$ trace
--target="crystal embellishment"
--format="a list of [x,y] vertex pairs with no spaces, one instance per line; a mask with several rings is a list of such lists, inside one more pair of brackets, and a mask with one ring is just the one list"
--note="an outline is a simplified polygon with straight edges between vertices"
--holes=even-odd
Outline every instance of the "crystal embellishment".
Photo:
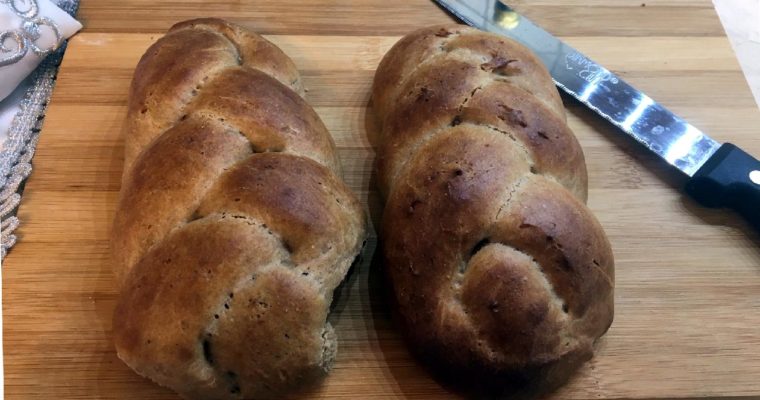
[[[11,65],[23,59],[30,50],[36,55],[41,58],[58,49],[63,42],[63,38],[59,28],[51,19],[39,16],[39,6],[36,0],[0,0],[0,6],[6,6],[16,15],[22,19],[21,26],[15,30],[0,31],[0,67]],[[54,37],[54,43],[47,46],[38,43],[42,36],[41,29],[49,29]]]

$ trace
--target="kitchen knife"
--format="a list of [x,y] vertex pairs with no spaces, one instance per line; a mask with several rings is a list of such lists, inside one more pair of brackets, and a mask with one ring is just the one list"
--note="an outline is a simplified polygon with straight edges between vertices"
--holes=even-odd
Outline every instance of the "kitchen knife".
[[539,27],[498,0],[434,0],[467,24],[482,30],[504,35],[516,40],[531,49],[544,63],[558,86],[642,144],[688,177],[685,191],[699,203],[708,207],[730,207],[737,211],[756,228],[760,230],[760,161],[731,143],[720,144],[611,72]]

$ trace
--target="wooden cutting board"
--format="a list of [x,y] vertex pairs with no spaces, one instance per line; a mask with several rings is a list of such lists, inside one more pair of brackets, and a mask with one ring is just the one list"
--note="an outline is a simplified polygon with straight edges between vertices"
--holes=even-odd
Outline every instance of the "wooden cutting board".
[[[373,71],[383,54],[399,37],[415,27],[452,20],[427,0],[335,1],[227,0],[83,0],[79,16],[86,28],[71,41],[61,69],[20,211],[20,240],[3,265],[3,277],[6,392],[9,399],[176,399],[175,395],[137,376],[116,358],[111,341],[111,314],[117,297],[107,254],[107,237],[120,184],[123,144],[120,132],[132,70],[143,51],[175,21],[200,16],[222,16],[262,32],[296,61],[309,91],[307,95],[338,143],[347,181],[360,196],[375,220],[382,210],[371,176],[374,153],[366,130],[371,115],[367,108]],[[596,355],[555,398],[637,398],[760,397],[760,239],[731,213],[702,209],[678,192],[683,180],[595,115],[569,101],[569,120],[585,151],[590,177],[590,205],[608,233],[616,253],[616,321],[599,345]],[[709,0],[516,0],[512,5],[721,141],[731,141],[760,156],[760,115]],[[376,273],[382,266],[372,261],[377,242],[373,234],[360,265],[351,277],[331,319],[340,337],[339,355],[334,372],[310,398],[389,398],[438,399],[456,397],[430,378],[409,355],[390,321]]]

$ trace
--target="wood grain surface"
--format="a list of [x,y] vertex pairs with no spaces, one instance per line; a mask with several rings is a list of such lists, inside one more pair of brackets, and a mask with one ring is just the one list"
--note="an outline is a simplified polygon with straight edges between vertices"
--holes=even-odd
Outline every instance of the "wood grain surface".
[[[9,399],[177,399],[175,395],[137,376],[117,359],[111,341],[111,315],[117,295],[108,260],[107,236],[120,184],[123,144],[120,130],[125,111],[127,90],[134,66],[144,50],[177,20],[203,16],[225,17],[263,33],[293,58],[303,74],[309,100],[324,120],[339,147],[347,182],[359,195],[376,221],[382,210],[371,173],[374,156],[369,92],[374,70],[383,54],[400,36],[417,27],[452,20],[430,1],[384,0],[246,1],[232,0],[83,0],[79,16],[86,28],[71,41],[61,68],[19,214],[22,224],[19,241],[3,265],[6,393]],[[598,345],[597,353],[555,397],[559,399],[604,398],[760,398],[760,238],[738,218],[729,212],[702,209],[679,192],[684,180],[589,111],[567,99],[570,124],[582,143],[589,167],[590,205],[610,236],[616,258],[616,316],[612,328]],[[511,3],[541,25],[617,73],[722,142],[728,140],[760,156],[760,115],[709,0],[518,0]],[[390,320],[378,273],[383,266],[372,258],[377,242],[374,233],[361,263],[347,281],[331,319],[340,338],[338,361],[332,375],[307,398],[387,398],[438,399],[459,397],[434,380],[410,357]]]

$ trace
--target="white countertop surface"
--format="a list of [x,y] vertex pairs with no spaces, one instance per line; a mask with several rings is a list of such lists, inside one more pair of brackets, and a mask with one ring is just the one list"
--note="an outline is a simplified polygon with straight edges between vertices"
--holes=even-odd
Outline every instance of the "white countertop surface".
[[756,101],[760,107],[760,0],[713,0],[714,5],[724,27],[743,70]]

